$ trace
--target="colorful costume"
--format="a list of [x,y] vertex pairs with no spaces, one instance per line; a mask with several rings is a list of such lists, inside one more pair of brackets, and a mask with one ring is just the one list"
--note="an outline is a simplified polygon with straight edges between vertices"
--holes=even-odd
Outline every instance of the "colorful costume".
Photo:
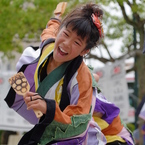
[[[98,95],[96,95],[96,103],[94,111],[93,119],[94,117],[94,119],[98,124],[101,129],[101,130],[105,136],[107,140],[107,144],[109,144],[111,145],[111,143],[117,144],[118,142],[123,143],[127,142],[125,143],[128,145],[132,145],[134,144],[132,134],[127,128],[126,126],[121,120],[119,116],[120,111],[118,107],[117,107],[112,103],[107,101],[106,99],[100,91]],[[97,114],[101,114],[101,117],[97,117],[100,116]]]
[[[121,110],[112,103],[107,101],[105,97],[103,95],[100,90],[96,89],[96,93],[93,95],[96,96],[96,101],[93,118],[97,123],[101,129],[101,130],[104,134],[107,140],[107,143],[111,143],[116,142],[125,143],[125,141],[128,145],[132,145],[134,144],[133,141],[132,133],[128,130],[126,126],[121,120],[119,116],[120,111]],[[59,23],[52,19],[52,20],[48,22],[47,27],[43,32],[41,36],[42,40],[43,41],[44,41],[48,38],[50,38],[50,34],[49,32],[51,31],[50,28],[56,31],[58,29],[59,25]],[[101,117],[98,117],[98,114],[101,114]],[[55,25],[54,28],[53,26],[53,23],[55,23]],[[97,85],[97,84],[95,85],[96,87]],[[55,26],[56,28],[54,29]],[[95,84],[95,82],[93,83]]]
[[[32,61],[31,63],[22,65],[19,64],[21,67],[19,71],[23,71],[31,87],[31,91],[39,93],[45,100],[47,104],[47,110],[46,114],[42,116],[40,120],[37,119],[33,111],[27,110],[24,102],[23,97],[19,97],[11,88],[5,100],[9,106],[19,113],[22,116],[31,123],[36,125],[30,131],[25,134],[19,143],[19,145],[26,144],[36,144],[38,143],[42,145],[50,144],[65,145],[71,144],[76,145],[85,144],[89,144],[93,145],[100,144],[104,145],[106,142],[105,138],[97,124],[93,119],[92,116],[95,105],[96,95],[95,97],[96,91],[95,85],[92,80],[92,76],[89,69],[85,64],[82,57],[80,56],[71,61],[65,63],[60,66],[53,71],[48,75],[46,73],[46,69],[49,59],[53,52],[54,44],[54,40],[52,37],[43,42],[42,47],[43,49],[46,44],[50,44],[43,52],[38,59]],[[49,24],[53,21],[52,19]],[[52,28],[50,33],[51,33],[53,29]]]
[[[126,141],[128,145],[133,145],[133,141],[130,134],[121,123],[119,115],[120,110],[114,105],[106,100],[105,98],[98,89],[95,81],[90,71],[83,61],[83,58],[79,56],[73,60],[65,63],[60,66],[53,71],[48,75],[46,73],[46,67],[48,63],[49,57],[53,53],[54,43],[57,31],[60,24],[59,20],[55,19],[51,19],[46,26],[48,26],[43,32],[41,36],[42,41],[41,46],[43,48],[48,44],[50,44],[37,59],[32,58],[30,61],[31,63],[23,65],[19,64],[21,67],[19,71],[23,71],[31,86],[31,91],[35,92],[35,90],[46,100],[47,104],[47,112],[39,121],[36,117],[33,111],[28,111],[22,97],[19,97],[11,88],[5,100],[11,108],[12,108],[32,124],[36,124],[34,128],[24,136],[20,142],[20,144],[34,144],[39,142],[41,145],[52,144],[59,145],[63,144],[70,145],[84,144],[91,145],[102,145],[106,144],[106,138],[108,143],[116,141],[124,142]],[[99,118],[98,115],[100,112],[101,116]],[[104,135],[99,131],[101,130],[104,134]],[[94,112],[93,118],[91,117]],[[19,59],[23,61],[23,58]]]

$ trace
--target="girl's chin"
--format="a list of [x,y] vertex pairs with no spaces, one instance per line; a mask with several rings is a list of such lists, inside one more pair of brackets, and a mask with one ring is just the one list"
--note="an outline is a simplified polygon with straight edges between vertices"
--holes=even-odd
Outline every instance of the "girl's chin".
[[54,55],[53,58],[55,62],[59,63],[63,63],[63,58],[59,55]]

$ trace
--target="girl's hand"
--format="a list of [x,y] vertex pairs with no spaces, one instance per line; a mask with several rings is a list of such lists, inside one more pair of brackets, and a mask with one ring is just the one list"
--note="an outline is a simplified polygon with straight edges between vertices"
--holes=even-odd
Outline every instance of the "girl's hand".
[[61,17],[65,11],[65,10],[67,6],[67,2],[62,2],[58,3],[58,4],[55,10],[54,9],[54,14],[55,18],[60,19],[61,21]]
[[47,109],[47,105],[44,99],[37,93],[31,92],[27,92],[23,97],[25,102],[27,106],[27,109],[30,110],[32,109],[39,110],[44,114],[46,114]]

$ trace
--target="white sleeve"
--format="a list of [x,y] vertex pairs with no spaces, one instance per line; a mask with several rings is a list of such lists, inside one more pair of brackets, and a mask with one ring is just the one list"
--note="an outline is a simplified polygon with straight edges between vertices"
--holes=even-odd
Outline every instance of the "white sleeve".
[[40,48],[36,50],[35,50],[31,47],[27,47],[23,52],[16,65],[16,70],[18,71],[22,66],[22,65],[31,63],[32,62],[37,58],[39,57],[40,53]]

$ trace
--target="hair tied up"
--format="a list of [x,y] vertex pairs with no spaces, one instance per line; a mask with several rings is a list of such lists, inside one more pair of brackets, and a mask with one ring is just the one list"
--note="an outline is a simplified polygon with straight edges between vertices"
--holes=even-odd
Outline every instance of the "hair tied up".
[[99,32],[99,36],[102,37],[104,37],[103,27],[101,22],[100,19],[99,17],[98,19],[98,15],[93,13],[91,16],[92,18],[93,23],[94,23],[97,28]]

